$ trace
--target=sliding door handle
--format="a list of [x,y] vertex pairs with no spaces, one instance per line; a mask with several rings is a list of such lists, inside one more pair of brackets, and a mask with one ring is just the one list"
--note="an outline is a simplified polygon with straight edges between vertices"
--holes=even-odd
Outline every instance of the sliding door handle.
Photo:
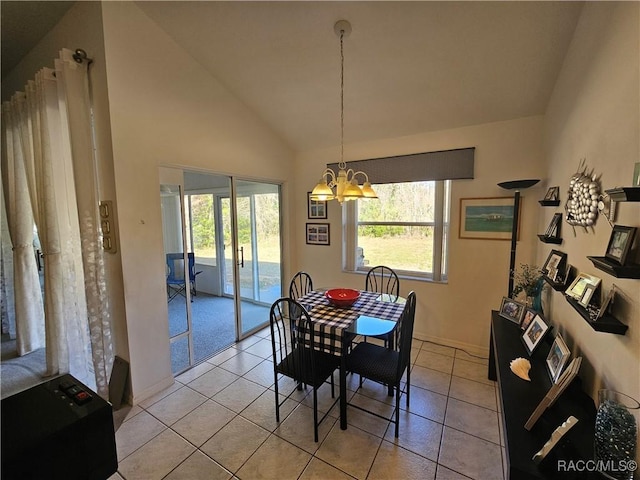
[[241,246],[239,250],[240,262],[238,262],[238,265],[241,267],[239,268],[244,268],[244,256],[243,247]]

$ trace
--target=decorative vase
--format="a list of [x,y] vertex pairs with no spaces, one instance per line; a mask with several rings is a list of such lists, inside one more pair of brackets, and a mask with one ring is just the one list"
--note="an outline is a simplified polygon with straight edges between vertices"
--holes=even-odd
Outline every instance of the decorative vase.
[[621,393],[611,390],[599,390],[598,395],[599,406],[597,412],[595,424],[595,442],[594,449],[596,468],[607,478],[617,480],[633,480],[634,470],[637,441],[637,426],[634,415],[631,411],[640,409],[640,404],[634,399]]

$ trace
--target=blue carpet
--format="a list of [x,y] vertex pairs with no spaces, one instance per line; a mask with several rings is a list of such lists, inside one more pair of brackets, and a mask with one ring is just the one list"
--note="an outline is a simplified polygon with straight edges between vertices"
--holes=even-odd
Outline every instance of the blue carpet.
[[[199,363],[211,357],[220,351],[236,342],[234,303],[233,299],[198,293],[191,304],[194,359],[195,363]],[[248,331],[260,325],[268,325],[269,315],[269,306],[262,306],[242,301],[242,312],[243,330]],[[187,330],[186,306],[184,298],[180,297],[169,302],[169,332],[172,337]],[[189,366],[187,340],[185,338],[172,343],[172,370],[174,374],[182,371]]]

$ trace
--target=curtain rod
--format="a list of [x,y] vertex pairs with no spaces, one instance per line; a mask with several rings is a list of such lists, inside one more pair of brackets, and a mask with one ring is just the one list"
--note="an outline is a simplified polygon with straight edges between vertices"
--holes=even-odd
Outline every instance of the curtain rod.
[[78,63],[81,64],[86,59],[89,65],[93,62],[93,59],[89,58],[88,57],[86,52],[82,49],[76,49],[73,55],[72,55],[74,60]]

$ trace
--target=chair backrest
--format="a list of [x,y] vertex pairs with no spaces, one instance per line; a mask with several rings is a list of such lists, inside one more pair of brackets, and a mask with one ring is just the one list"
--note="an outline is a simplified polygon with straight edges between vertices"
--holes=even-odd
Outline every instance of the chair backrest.
[[[166,253],[166,261],[168,273],[167,274],[167,282],[176,284],[185,283],[184,266],[184,253]],[[193,252],[188,252],[187,255],[188,260],[189,278],[192,283],[195,279],[196,274],[195,271],[195,258]]]
[[191,282],[195,281],[196,274],[195,269],[195,257],[193,252],[188,252],[188,257],[189,277]]
[[183,253],[166,253],[167,275],[167,282],[176,284],[185,283],[184,268],[184,257]]
[[387,294],[397,298],[399,295],[399,279],[395,271],[388,267],[381,265],[371,268],[367,274],[365,284],[365,290],[382,294]]
[[398,377],[400,377],[408,366],[410,362],[410,358],[412,342],[416,303],[416,295],[414,291],[411,291],[408,295],[404,309],[400,320],[400,324],[397,335],[397,343],[400,359],[398,365]]
[[299,271],[299,272],[295,274],[290,283],[289,293],[289,297],[295,300],[312,291],[313,289],[313,285],[311,277],[309,274],[303,271]]
[[[302,373],[305,367],[313,373],[313,348],[306,348],[315,343],[313,324],[308,313],[301,304],[290,298],[285,297],[277,300],[272,304],[270,311],[270,324],[273,358],[273,362],[276,366],[289,357],[289,371],[294,373],[292,378],[300,380],[304,377]],[[310,362],[310,365],[305,365],[305,362]]]

